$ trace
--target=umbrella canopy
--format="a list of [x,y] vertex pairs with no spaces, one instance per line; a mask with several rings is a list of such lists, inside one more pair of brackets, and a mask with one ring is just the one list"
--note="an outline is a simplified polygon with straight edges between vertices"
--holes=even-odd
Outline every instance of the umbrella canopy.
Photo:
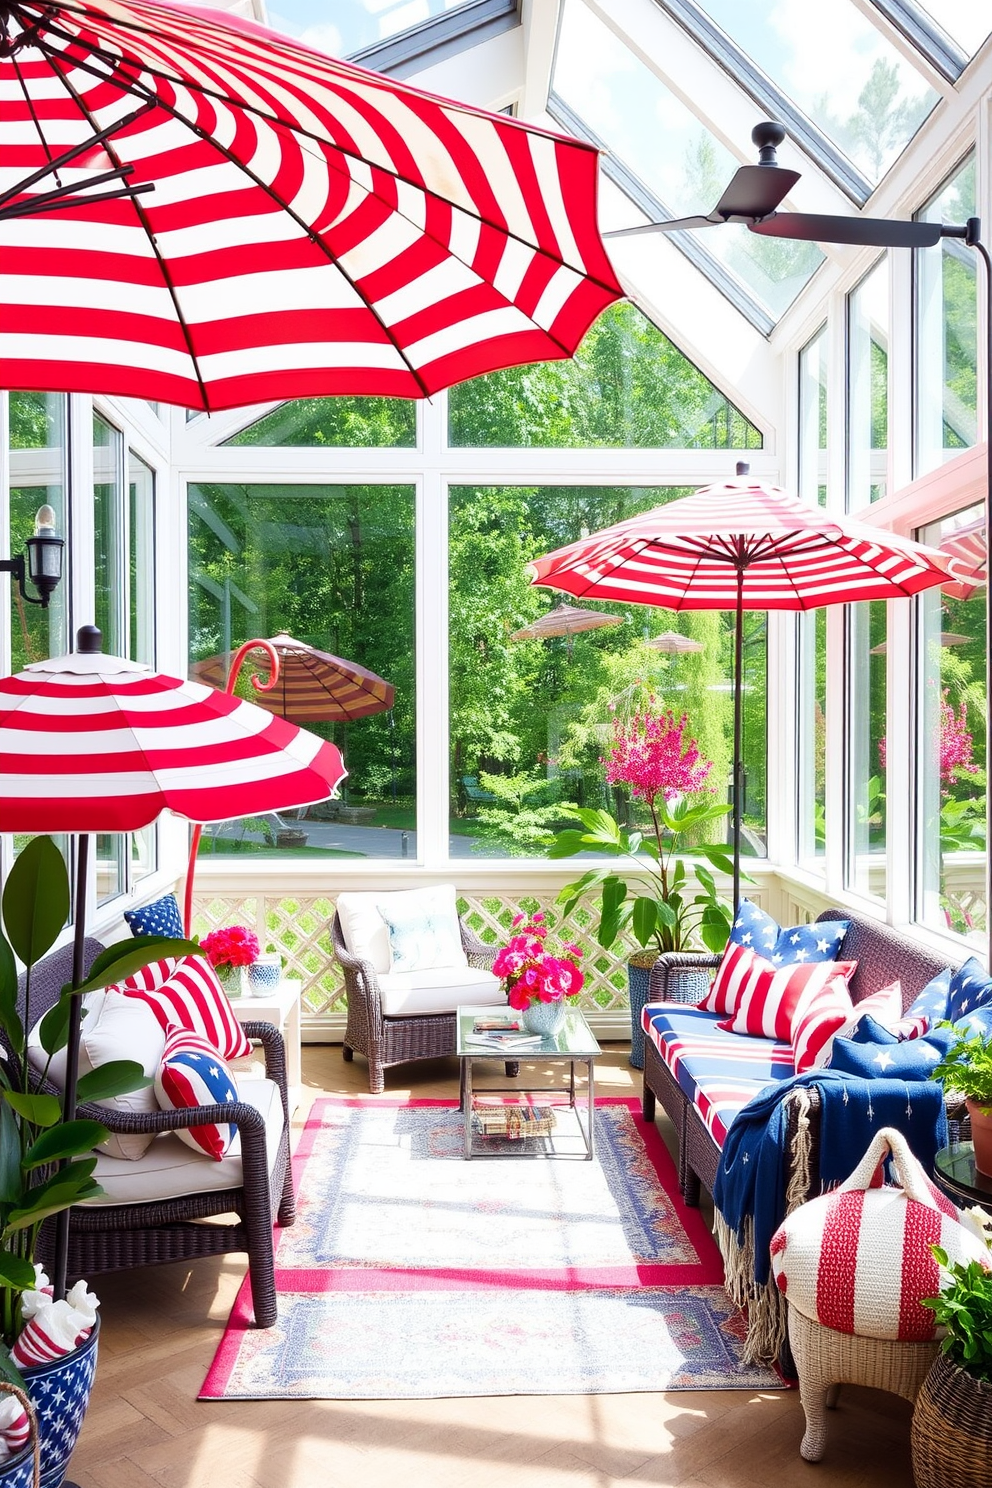
[[941,538],[939,545],[941,551],[948,553],[955,560],[954,571],[958,577],[942,586],[944,594],[953,599],[969,599],[976,589],[987,583],[987,562],[988,556],[985,514],[979,519]]
[[740,845],[743,784],[742,733],[743,610],[805,610],[835,603],[909,596],[945,581],[952,570],[952,556],[874,527],[811,508],[781,488],[764,486],[744,478],[710,487],[613,526],[536,560],[531,566],[535,583],[577,596],[655,605],[673,609],[730,609],[736,612],[734,663],[734,744],[733,837],[735,913],[740,899]]
[[[323,652],[282,632],[267,641],[277,654],[279,666],[278,678],[273,688],[258,692],[256,705],[283,718],[299,722],[348,722],[391,709],[395,696],[393,685],[360,665]],[[197,680],[214,687],[226,686],[233,657],[226,653],[207,658],[190,668]]]
[[2,254],[0,387],[103,391],[209,410],[305,395],[364,394],[423,397],[454,382],[507,366],[570,356],[595,317],[622,294],[596,229],[597,150],[582,142],[440,98],[331,58],[228,12],[131,0],[10,0],[0,18],[0,246]]
[[699,653],[705,649],[703,643],[682,635],[676,632],[668,631],[655,637],[646,639],[643,643],[648,647],[665,653],[676,654]]
[[509,640],[543,639],[565,635],[570,636],[578,633],[621,624],[625,617],[571,606],[565,603],[560,603],[528,625],[510,634]]

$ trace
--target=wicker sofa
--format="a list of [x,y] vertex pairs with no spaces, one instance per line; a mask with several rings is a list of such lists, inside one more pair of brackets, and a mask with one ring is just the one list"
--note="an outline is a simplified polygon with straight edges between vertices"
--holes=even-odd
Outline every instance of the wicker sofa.
[[[265,1076],[239,1079],[237,1103],[175,1111],[127,1112],[81,1103],[77,1114],[99,1121],[113,1133],[166,1135],[168,1149],[153,1141],[145,1157],[133,1162],[100,1154],[95,1175],[109,1197],[80,1204],[70,1210],[68,1274],[75,1277],[236,1252],[247,1252],[255,1323],[261,1328],[275,1324],[277,1316],[273,1253],[273,1225],[290,1226],[296,1215],[289,1146],[290,1132],[284,1042],[278,1030],[266,1022],[245,1022],[244,1033],[264,1050]],[[55,951],[34,967],[31,984],[30,1021],[34,1023],[54,1004],[71,977],[72,945]],[[217,1163],[195,1154],[168,1133],[215,1120],[237,1125],[240,1150]],[[39,1259],[51,1262],[54,1243],[54,1221],[46,1221],[39,1247]],[[87,968],[103,948],[98,939],[86,938],[84,964]],[[18,1010],[25,1017],[23,977]],[[142,1202],[123,1200],[140,1192]],[[187,1183],[180,1172],[184,1165],[190,1176]]]
[[[652,984],[642,1016],[645,1044],[642,1108],[646,1120],[653,1121],[658,1100],[674,1125],[679,1145],[678,1165],[680,1188],[687,1205],[699,1205],[701,1186],[712,1194],[721,1150],[721,1125],[712,1110],[702,1111],[698,1092],[694,1100],[674,1076],[659,1051],[656,1032],[651,1023],[651,1007],[664,998],[679,1000],[679,979],[692,977],[697,987],[700,967],[718,967],[721,958],[671,955],[662,957],[652,973]],[[849,986],[855,1004],[899,978],[905,1007],[947,963],[880,923],[846,910],[833,908],[823,912],[818,920],[848,919],[850,923],[837,957],[859,963]],[[813,1173],[817,1166],[819,1109],[818,1092],[811,1090],[808,1116]],[[766,1074],[756,1081],[756,1086],[775,1077]],[[790,1109],[790,1139],[793,1133],[794,1109]],[[730,1049],[738,1036],[725,1034]]]

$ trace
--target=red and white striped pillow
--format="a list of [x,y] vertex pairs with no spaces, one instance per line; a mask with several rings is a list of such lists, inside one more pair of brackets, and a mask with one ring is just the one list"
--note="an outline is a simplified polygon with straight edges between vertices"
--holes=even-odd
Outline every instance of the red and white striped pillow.
[[845,988],[856,967],[856,962],[804,962],[780,968],[758,956],[751,948],[729,943],[711,990],[698,1006],[704,1010],[727,1013],[728,1017],[716,1026],[729,1032],[791,1041],[794,1020],[833,979]]
[[839,1032],[838,1037],[847,1038],[852,1036],[863,1017],[870,1016],[883,1028],[900,1040],[913,1039],[926,1035],[930,1028],[930,1019],[924,1015],[908,1018],[903,1013],[903,997],[900,979],[896,980],[854,1004],[847,1025]]
[[834,1038],[853,1015],[854,1008],[845,978],[835,976],[805,1004],[794,1019],[791,1037],[794,1067],[797,1074],[826,1066],[829,1060]]
[[166,1033],[177,1027],[199,1034],[227,1060],[243,1057],[251,1053],[251,1046],[230,1007],[229,1002],[208,962],[203,957],[192,955],[179,959],[165,958],[140,970],[110,990],[145,1001]]

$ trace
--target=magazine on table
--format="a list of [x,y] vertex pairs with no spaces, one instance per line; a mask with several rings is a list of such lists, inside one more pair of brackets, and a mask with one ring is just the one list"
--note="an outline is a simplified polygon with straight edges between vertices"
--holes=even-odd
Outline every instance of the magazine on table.
[[538,1034],[530,1034],[522,1030],[521,1032],[505,1032],[475,1033],[465,1036],[464,1042],[475,1047],[494,1049],[520,1049],[540,1046],[544,1041],[543,1036]]

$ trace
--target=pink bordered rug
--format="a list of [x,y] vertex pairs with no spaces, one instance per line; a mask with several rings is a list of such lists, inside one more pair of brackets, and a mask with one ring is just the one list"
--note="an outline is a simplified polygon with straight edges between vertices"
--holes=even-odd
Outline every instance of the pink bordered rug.
[[[277,1235],[276,1270],[280,1320],[266,1331],[252,1327],[250,1290],[245,1280],[200,1399],[384,1399],[783,1387],[777,1373],[741,1363],[744,1321],[723,1290],[720,1255],[701,1215],[681,1202],[674,1165],[654,1125],[643,1123],[636,1099],[607,1097],[596,1101],[596,1159],[567,1161],[573,1112],[558,1110],[555,1137],[528,1139],[561,1150],[556,1160],[462,1160],[462,1121],[455,1103],[356,1097],[317,1100],[294,1158],[298,1198],[298,1221]],[[581,1151],[573,1129],[571,1155]]]

